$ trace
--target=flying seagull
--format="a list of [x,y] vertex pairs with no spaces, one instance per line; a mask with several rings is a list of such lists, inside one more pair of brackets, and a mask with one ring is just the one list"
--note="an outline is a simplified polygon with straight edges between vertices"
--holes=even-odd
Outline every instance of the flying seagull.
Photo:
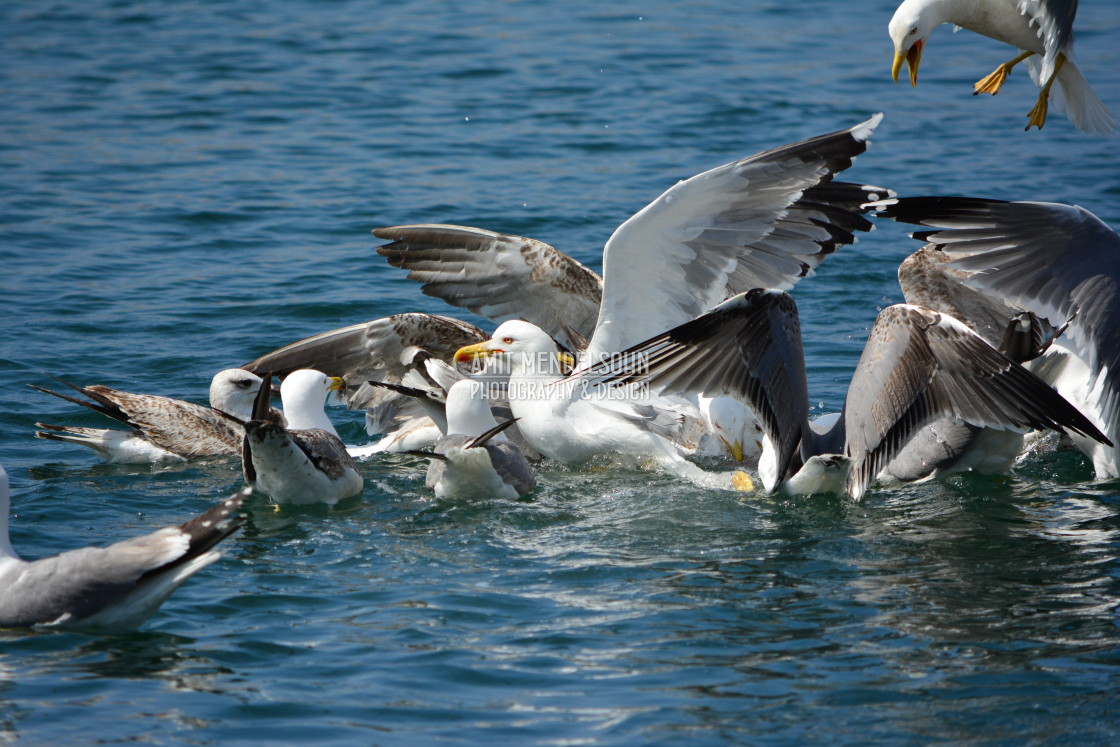
[[242,423],[249,418],[261,381],[260,377],[242,369],[228,369],[215,374],[210,387],[210,407],[164,397],[126,392],[99,385],[79,387],[61,379],[55,379],[86,396],[86,400],[32,385],[34,389],[58,397],[100,413],[126,426],[129,430],[102,429],[35,423],[44,430],[35,433],[38,438],[79,444],[89,447],[109,463],[143,463],[165,461],[181,461],[195,457],[239,454],[244,433]]
[[941,418],[952,418],[972,425],[1000,429],[1047,428],[1109,443],[1099,429],[1046,383],[987,343],[982,337],[948,315],[903,303],[885,308],[876,319],[850,385],[841,415],[830,424],[808,422],[809,402],[798,315],[794,300],[782,290],[756,289],[732,298],[700,317],[619,354],[615,359],[572,374],[570,383],[584,388],[641,384],[672,391],[690,390],[730,394],[750,403],[767,432],[759,472],[765,489],[798,493],[843,492],[857,499],[922,426]]
[[202,514],[176,527],[170,527],[104,547],[85,547],[34,561],[21,560],[12,547],[8,529],[10,494],[8,474],[0,466],[0,627],[54,626],[107,629],[135,628],[144,622],[188,577],[222,557],[215,546],[241,526],[237,511],[250,492],[244,489]]
[[261,391],[256,400],[251,420],[246,424],[243,445],[243,473],[250,486],[270,496],[275,502],[297,504],[320,503],[332,504],[361,492],[364,480],[323,409],[329,392],[338,391],[344,386],[341,379],[329,377],[315,370],[302,369],[288,374],[281,387],[281,397],[287,421],[287,427],[269,415],[267,390],[271,385],[271,375],[266,373]]
[[[936,27],[948,23],[1017,47],[1021,53],[975,84],[974,94],[999,92],[1012,68],[1025,59],[1041,89],[1026,128],[1036,126],[1041,130],[1046,120],[1051,89],[1057,82],[1070,118],[1077,129],[1090,133],[1107,134],[1115,130],[1115,120],[1090,86],[1072,58],[1073,24],[1078,0],[905,0],[898,7],[887,28],[894,45],[893,78],[896,82],[904,61],[908,66],[911,85],[916,86],[919,64],[929,36]],[[1036,55],[1041,57],[1041,64],[1035,64]]]

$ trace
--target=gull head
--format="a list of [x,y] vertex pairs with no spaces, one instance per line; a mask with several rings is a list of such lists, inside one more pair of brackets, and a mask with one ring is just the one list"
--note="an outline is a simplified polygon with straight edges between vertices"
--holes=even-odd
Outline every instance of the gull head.
[[281,386],[281,397],[285,415],[290,429],[320,428],[335,432],[324,412],[324,406],[330,393],[344,391],[345,385],[340,377],[331,377],[312,369],[300,369],[288,375]]
[[490,340],[460,348],[455,354],[454,359],[457,364],[502,355],[509,357],[513,373],[521,372],[552,373],[562,377],[565,363],[570,363],[570,358],[546,332],[533,324],[519,320],[511,320],[503,323],[496,329]]
[[253,403],[262,382],[261,378],[251,372],[241,369],[227,369],[216,374],[211,383],[209,396],[211,407],[242,420],[250,419],[253,407]]
[[[485,382],[469,379],[464,379],[454,383],[447,392],[446,407],[448,435],[479,436],[497,425],[492,413],[487,395],[487,387]],[[498,440],[506,440],[501,435]]]
[[889,35],[894,45],[894,58],[892,66],[892,78],[896,83],[903,63],[907,63],[911,85],[916,86],[919,65],[924,45],[933,29],[945,21],[938,13],[938,7],[941,0],[906,0],[897,9],[888,26]]

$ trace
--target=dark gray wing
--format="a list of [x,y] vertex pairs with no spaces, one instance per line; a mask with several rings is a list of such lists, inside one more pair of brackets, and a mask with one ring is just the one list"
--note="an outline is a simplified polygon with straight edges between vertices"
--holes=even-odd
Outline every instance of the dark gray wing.
[[535,474],[524,454],[514,443],[490,441],[494,436],[503,431],[509,433],[513,424],[513,420],[507,420],[479,436],[449,435],[440,440],[432,454],[426,454],[431,458],[425,482],[427,488],[434,489],[446,472],[445,455],[451,448],[482,448],[486,450],[493,468],[502,481],[516,490],[519,496],[525,495],[535,487]]
[[433,224],[420,224],[373,229],[374,236],[392,241],[376,249],[392,266],[408,270],[410,279],[423,283],[422,292],[500,323],[510,319],[521,319],[534,324],[558,339],[564,339],[564,325],[568,325],[585,338],[591,335],[598,316],[603,282],[595,272],[544,242],[470,227]]
[[1005,356],[962,323],[946,315],[902,303],[882,310],[873,327],[848,390],[843,415],[848,454],[854,463],[848,481],[848,493],[858,499],[870,481],[909,442],[919,428],[940,418],[950,418],[975,426],[1003,429],[1022,428],[1069,430],[1106,443],[1107,439],[1085,416],[1039,378]]
[[755,289],[729,299],[706,314],[572,375],[592,386],[617,386],[646,383],[653,389],[668,393],[693,393],[732,396],[752,408],[778,453],[778,484],[787,477],[808,422],[808,393],[797,306],[790,295],[780,290]]
[[419,313],[402,313],[318,334],[290,344],[264,355],[241,367],[258,374],[269,373],[282,376],[301,368],[314,368],[329,376],[340,376],[348,381],[352,378],[373,379],[398,383],[408,371],[413,369],[420,354],[448,361],[460,347],[489,339],[489,335],[474,325],[448,317]]
[[486,443],[481,447],[487,450],[493,467],[503,482],[515,489],[519,496],[523,496],[532,490],[535,486],[535,476],[532,468],[518,447],[511,443]]
[[322,333],[290,344],[258,358],[242,367],[257,374],[270,373],[283,375],[302,368],[313,368],[331,376],[341,376],[347,384],[347,403],[350,409],[367,410],[367,431],[372,434],[385,433],[425,415],[412,399],[390,391],[369,386],[368,381],[382,381],[399,384],[411,370],[426,376],[423,363],[431,358],[449,362],[460,347],[489,339],[489,335],[474,325],[448,317],[419,313],[402,313]]
[[294,444],[307,455],[308,459],[321,471],[333,480],[339,479],[349,470],[358,471],[357,464],[349,454],[343,442],[333,434],[323,429],[300,429],[286,431]]

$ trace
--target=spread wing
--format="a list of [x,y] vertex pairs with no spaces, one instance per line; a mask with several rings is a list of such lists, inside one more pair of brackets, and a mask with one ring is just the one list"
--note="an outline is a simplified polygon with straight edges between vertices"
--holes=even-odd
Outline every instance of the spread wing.
[[322,333],[290,344],[258,358],[242,367],[257,374],[271,373],[283,375],[302,368],[313,368],[331,376],[341,376],[347,384],[347,404],[352,409],[367,410],[367,430],[371,433],[383,433],[396,426],[426,416],[412,398],[389,390],[367,385],[368,380],[400,384],[410,372],[426,377],[424,362],[433,359],[449,362],[458,348],[488,339],[489,335],[474,325],[448,317],[419,313],[402,313]]
[[868,195],[889,195],[889,190],[831,182],[832,176],[850,166],[854,157],[866,150],[867,139],[882,117],[877,115],[855,127],[766,151],[716,168],[680,182],[617,228],[604,249],[604,297],[588,353],[591,360],[614,353],[694,318],[737,293],[756,287],[788,289],[838,247],[855,241],[854,232],[871,229],[859,201]]
[[951,259],[950,266],[964,273],[968,285],[1024,311],[1030,311],[1056,327],[1070,322],[1058,342],[1087,364],[1090,372],[1084,388],[1092,391],[1108,433],[1120,433],[1120,307],[1120,236],[1109,226],[1084,208],[1054,203],[1016,202],[960,197],[922,197],[880,202],[880,214],[888,218],[933,228],[912,234],[917,239],[928,242]]
[[950,418],[975,426],[1002,429],[1052,429],[1064,433],[1066,429],[1103,441],[1107,440],[1088,419],[1046,383],[1003,354],[962,323],[949,316],[918,307],[902,304],[883,309],[873,326],[848,391],[843,413],[848,454],[854,463],[848,481],[848,493],[858,499],[867,486],[922,426],[941,418]]
[[903,261],[898,268],[899,283],[907,303],[947,314],[964,323],[994,346],[999,346],[1010,321],[1020,310],[1009,305],[997,296],[984,293],[965,283],[968,273],[952,267],[950,256],[927,244]]
[[345,379],[372,379],[400,383],[406,373],[414,368],[419,355],[449,361],[460,347],[488,339],[489,335],[474,325],[448,317],[419,313],[402,313],[321,333],[290,344],[262,356],[241,367],[255,373],[270,373],[281,376],[302,368],[314,368],[329,376],[339,376]]
[[781,290],[755,289],[732,298],[699,317],[572,375],[589,386],[619,386],[645,383],[664,393],[691,393],[732,396],[750,407],[777,448],[779,477],[784,479],[797,453],[808,418],[808,393],[798,314],[794,300]]
[[603,283],[597,274],[571,257],[541,241],[469,227],[433,224],[420,224],[374,229],[374,235],[392,242],[376,249],[392,266],[408,270],[410,279],[423,283],[422,292],[500,323],[510,319],[521,319],[534,324],[558,339],[566,338],[565,324],[584,337],[591,336],[599,311]]

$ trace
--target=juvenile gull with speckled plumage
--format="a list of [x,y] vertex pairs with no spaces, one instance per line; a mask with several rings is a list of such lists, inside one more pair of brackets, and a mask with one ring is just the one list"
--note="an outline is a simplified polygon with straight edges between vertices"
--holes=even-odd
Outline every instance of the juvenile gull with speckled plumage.
[[78,444],[91,448],[109,463],[143,463],[165,461],[180,461],[196,457],[239,454],[244,433],[243,424],[250,416],[254,399],[261,384],[261,378],[243,369],[228,369],[215,374],[210,387],[210,407],[159,396],[126,392],[99,385],[79,387],[61,379],[57,380],[89,398],[88,401],[33,385],[32,388],[93,410],[129,427],[128,431],[35,423],[42,430],[35,434],[38,438]]
[[[929,244],[927,250],[940,254],[969,287],[999,303],[1034,314],[1053,327],[1066,328],[1039,361],[1041,375],[1088,416],[1113,442],[1120,441],[1120,235],[1095,215],[1078,206],[1039,202],[1010,202],[990,199],[943,196],[890,200],[876,205],[882,216],[929,228],[911,235]],[[1115,446],[1074,434],[1072,439],[1091,459],[1098,479],[1120,477],[1120,451]]]

